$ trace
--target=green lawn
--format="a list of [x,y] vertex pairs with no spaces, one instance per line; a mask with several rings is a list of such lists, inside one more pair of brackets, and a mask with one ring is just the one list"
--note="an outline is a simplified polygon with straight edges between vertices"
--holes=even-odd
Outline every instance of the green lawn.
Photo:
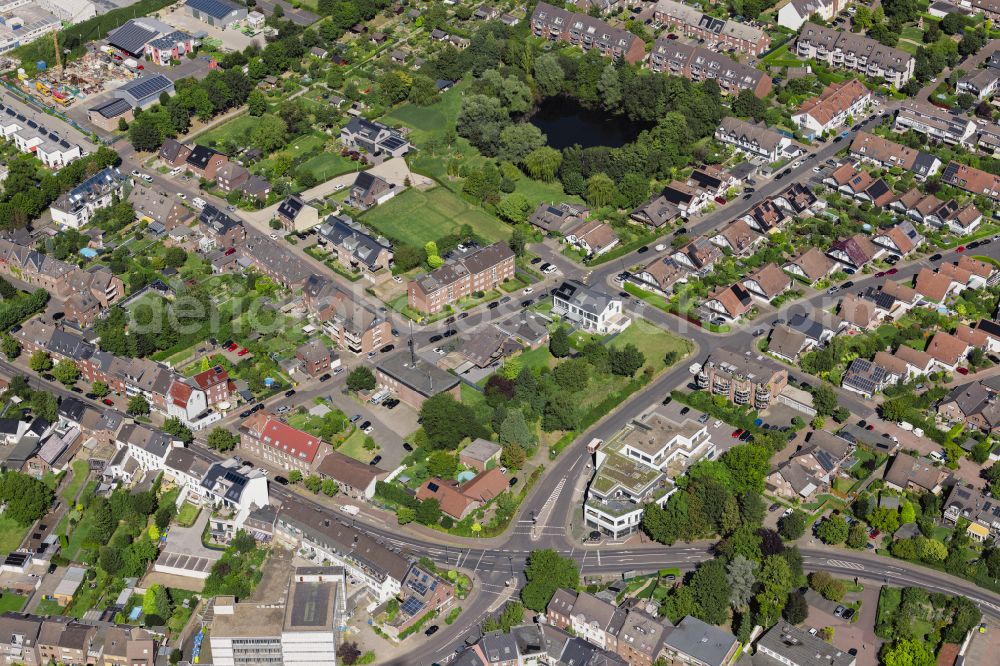
[[17,612],[21,611],[28,597],[10,592],[6,592],[1,594],[0,595],[0,615],[9,611]]
[[34,614],[41,616],[54,616],[63,615],[66,609],[53,600],[47,600],[43,599],[36,607]]
[[430,137],[454,127],[460,110],[464,91],[469,87],[470,83],[466,80],[461,81],[450,90],[440,95],[440,101],[430,106],[420,106],[408,103],[401,105],[383,117],[383,121],[390,125],[400,123],[409,127],[413,130],[410,137],[415,143],[420,144]]
[[317,181],[322,182],[330,179],[336,176],[351,172],[356,170],[358,163],[342,156],[338,153],[325,152],[311,158],[302,163],[297,169],[310,170]]
[[357,460],[364,462],[370,462],[376,453],[375,451],[369,451],[364,448],[365,435],[360,429],[356,429],[343,443],[337,450],[341,453]]
[[621,348],[630,343],[635,345],[646,357],[645,367],[651,367],[655,373],[665,369],[664,359],[668,352],[677,352],[680,361],[691,351],[691,343],[685,339],[663,331],[642,320],[634,320],[629,327],[611,342],[612,347]]
[[4,516],[0,516],[0,552],[8,553],[17,549],[20,545],[24,538],[28,528],[20,525],[8,517]]
[[439,239],[444,235],[458,231],[463,224],[469,224],[476,234],[491,242],[509,239],[511,228],[484,211],[462,200],[458,195],[443,187],[436,187],[428,191],[408,190],[387,202],[366,212],[361,216],[363,222],[391,239],[422,247],[429,241]]
[[209,146],[213,140],[216,144],[220,144],[228,140],[232,140],[238,143],[243,143],[247,142],[250,132],[253,127],[257,122],[256,118],[247,114],[243,114],[197,137],[196,142],[197,144]]
[[555,359],[550,353],[547,345],[543,345],[533,350],[528,350],[516,357],[523,367],[528,367],[533,369],[540,368],[551,368],[554,364]]
[[89,465],[86,460],[75,460],[72,464],[72,478],[63,490],[62,495],[63,499],[68,503],[72,503],[75,499],[81,488],[88,478]]
[[186,500],[182,505],[176,517],[177,523],[182,526],[190,526],[194,524],[200,512],[200,508]]

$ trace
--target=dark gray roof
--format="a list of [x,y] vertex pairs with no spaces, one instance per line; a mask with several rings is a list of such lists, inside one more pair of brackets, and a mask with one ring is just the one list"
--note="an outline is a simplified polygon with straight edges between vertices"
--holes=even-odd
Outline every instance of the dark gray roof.
[[401,351],[380,361],[377,366],[378,370],[424,396],[429,397],[451,389],[459,383],[458,378],[419,357],[415,357],[416,364],[412,362],[411,356],[408,351]]
[[132,109],[131,105],[125,100],[120,98],[116,98],[110,100],[90,109],[90,110],[99,114],[103,117],[108,119],[120,116]]
[[382,250],[389,248],[388,241],[381,241],[369,233],[359,224],[355,222],[350,218],[331,215],[319,229],[319,235],[335,246],[341,246],[350,251],[351,255],[360,262],[370,267],[374,266]]
[[277,210],[277,215],[293,220],[296,218],[305,206],[305,203],[299,198],[293,195],[286,198],[279,206]]
[[206,167],[213,156],[222,153],[206,146],[196,145],[186,160],[187,163],[197,168],[202,169]]
[[692,616],[685,616],[678,625],[668,632],[664,641],[666,645],[678,652],[692,657],[709,666],[721,666],[730,652],[737,644],[735,636],[721,629],[708,624],[699,619]]
[[839,649],[807,631],[796,627],[784,621],[781,621],[761,637],[757,645],[757,650],[771,656],[783,657],[783,661],[801,666],[852,666],[855,662],[855,657],[844,650]]
[[187,0],[185,4],[189,7],[220,20],[239,8],[236,4],[232,3],[227,0]]
[[109,34],[108,39],[109,44],[134,55],[142,54],[145,44],[158,35],[157,31],[139,24],[133,20],[127,22],[123,25]]
[[217,462],[212,465],[200,483],[202,487],[215,492],[218,485],[223,490],[223,496],[225,500],[238,504],[249,479],[246,475],[239,471],[236,467]]
[[585,311],[598,316],[605,311],[611,301],[611,297],[599,292],[576,280],[566,280],[555,291],[554,298],[568,302]]
[[163,92],[173,88],[173,82],[165,76],[160,74],[142,76],[120,87],[116,92],[125,94],[141,103],[144,100],[159,96]]

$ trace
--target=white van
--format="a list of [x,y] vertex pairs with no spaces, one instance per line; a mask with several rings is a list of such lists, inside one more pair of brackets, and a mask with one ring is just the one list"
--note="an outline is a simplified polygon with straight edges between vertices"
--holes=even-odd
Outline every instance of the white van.
[[929,455],[930,458],[936,462],[944,462],[945,458],[943,454],[939,451],[932,451]]
[[199,197],[197,197],[193,199],[193,205],[199,209],[202,209],[207,205],[205,201]]
[[178,175],[184,171],[184,167],[176,167],[172,169],[169,171],[170,176],[174,176]]

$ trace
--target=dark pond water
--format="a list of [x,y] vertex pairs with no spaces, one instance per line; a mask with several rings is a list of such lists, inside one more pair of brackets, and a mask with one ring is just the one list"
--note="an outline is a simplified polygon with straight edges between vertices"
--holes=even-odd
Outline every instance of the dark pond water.
[[551,147],[560,149],[577,144],[585,148],[597,146],[620,147],[635,140],[641,131],[648,128],[646,124],[629,122],[625,117],[610,116],[600,111],[586,109],[570,98],[555,97],[544,100],[529,121],[547,135],[547,144]]

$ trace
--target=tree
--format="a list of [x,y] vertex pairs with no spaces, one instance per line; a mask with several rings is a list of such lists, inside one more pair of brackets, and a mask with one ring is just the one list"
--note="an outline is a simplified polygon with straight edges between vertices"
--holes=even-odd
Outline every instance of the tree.
[[548,146],[543,146],[528,153],[524,159],[523,164],[529,175],[533,178],[547,182],[551,182],[555,177],[562,162],[562,153],[555,149]]
[[250,140],[251,144],[266,153],[272,152],[285,144],[288,127],[284,119],[273,114],[264,114],[254,123],[250,133]]
[[337,649],[337,655],[346,666],[353,666],[358,663],[359,660],[362,655],[361,651],[358,647],[357,643],[348,641],[341,644]]
[[396,510],[397,522],[401,526],[411,522],[416,519],[416,514],[415,510],[409,507],[401,506]]
[[690,585],[696,602],[700,611],[699,619],[711,624],[722,624],[726,619],[730,596],[730,592],[725,564],[720,560],[711,560],[701,564],[692,576]]
[[897,510],[885,507],[878,507],[870,515],[868,521],[871,526],[887,534],[891,534],[899,528],[899,514]]
[[764,480],[770,467],[769,459],[771,454],[766,448],[753,444],[742,444],[734,447],[721,456],[720,460],[731,473],[733,491],[739,493],[750,491],[759,492],[763,490]]
[[48,352],[40,349],[32,353],[29,362],[30,369],[38,373],[46,372],[53,368],[53,364],[52,359]]
[[730,589],[729,603],[737,610],[746,610],[753,595],[753,589],[756,582],[756,573],[758,566],[756,562],[747,558],[741,554],[737,554],[729,563],[727,569],[727,579]]
[[749,117],[759,121],[763,119],[768,107],[767,103],[763,100],[759,98],[749,89],[742,89],[732,104],[732,110],[734,115],[745,118]]
[[137,394],[130,399],[127,406],[127,413],[132,416],[147,416],[150,412],[150,406],[142,394]]
[[364,366],[358,366],[348,374],[346,384],[348,389],[355,392],[364,391],[370,391],[376,389],[377,383],[374,375],[368,367]]
[[515,224],[524,223],[527,219],[528,213],[530,206],[528,201],[524,195],[515,192],[503,197],[497,205],[497,215],[502,219],[510,223]]
[[916,522],[916,515],[914,507],[909,501],[904,500],[900,502],[899,524],[908,524]]
[[20,355],[22,348],[19,341],[15,338],[5,333],[0,341],[0,351],[2,351],[8,360],[14,360]]
[[549,350],[551,354],[557,358],[562,358],[568,355],[571,350],[568,332],[565,326],[560,325],[551,333],[549,343]]
[[517,470],[522,468],[527,458],[525,451],[519,444],[507,444],[502,447],[500,460],[502,465],[512,470]]
[[502,129],[499,136],[498,152],[500,157],[515,163],[520,163],[533,151],[544,146],[546,141],[545,135],[534,125],[530,123],[517,123],[506,126]]
[[68,387],[75,385],[80,376],[80,371],[76,362],[70,359],[63,359],[53,367],[53,374],[59,382]]
[[801,512],[796,510],[780,519],[779,524],[779,532],[783,538],[793,541],[799,538],[804,534],[806,525],[804,517]]
[[301,482],[303,478],[302,472],[296,469],[294,469],[289,472],[288,477],[289,483],[294,485]]
[[453,477],[457,470],[458,466],[458,460],[456,456],[444,451],[434,451],[427,459],[427,471],[434,476],[444,479],[449,479]]
[[578,424],[579,413],[577,403],[566,392],[561,392],[554,395],[546,402],[542,415],[542,429],[546,432],[551,432],[559,430],[566,431],[574,429]]
[[944,560],[948,555],[948,549],[943,543],[935,539],[929,539],[923,538],[919,544],[919,554],[921,559],[928,562],[939,562]]
[[257,89],[253,89],[247,99],[247,104],[249,113],[251,116],[258,117],[263,116],[266,112],[268,108],[267,96],[261,91]]
[[645,356],[634,344],[630,343],[621,349],[611,348],[609,355],[609,359],[612,373],[619,376],[632,377],[645,363]]
[[780,555],[773,555],[765,558],[758,577],[760,584],[760,590],[756,596],[758,616],[758,621],[766,626],[777,621],[793,584],[791,572],[789,565]]
[[239,437],[222,427],[215,427],[209,434],[206,441],[208,446],[213,449],[220,452],[225,452],[233,450],[239,442]]
[[561,64],[557,55],[553,53],[545,53],[535,59],[533,68],[535,81],[543,95],[547,97],[555,96],[561,92],[566,76]]
[[332,479],[327,478],[322,481],[321,490],[323,494],[329,497],[335,496],[339,491],[339,484]]
[[808,617],[809,607],[808,603],[803,595],[797,591],[793,591],[788,595],[782,615],[785,620],[792,624],[799,624],[805,621]]
[[690,586],[683,585],[671,589],[667,596],[666,600],[660,605],[658,611],[661,616],[667,616],[674,625],[680,621],[685,617],[689,615],[698,616],[699,609]]
[[880,656],[883,666],[935,666],[936,660],[932,652],[922,640],[912,639],[906,639],[893,644],[886,644],[883,648]]
[[588,203],[596,208],[607,206],[613,201],[616,193],[615,183],[606,173],[598,172],[589,177],[586,182],[586,192],[585,197]]
[[7,504],[4,515],[22,526],[27,526],[42,517],[51,505],[54,495],[45,483],[28,475],[13,471],[9,471],[0,475],[0,504]]
[[836,394],[831,387],[824,385],[819,385],[813,392],[813,404],[819,415],[826,416],[832,416],[839,406]]
[[110,392],[110,388],[105,382],[98,380],[93,383],[91,388],[91,392],[98,398],[102,398],[107,396]]
[[154,584],[149,586],[143,596],[142,609],[147,616],[154,616],[158,618],[163,622],[170,618],[171,611],[169,597],[165,588],[159,584]]
[[822,541],[829,545],[835,545],[844,543],[848,535],[848,527],[846,522],[840,515],[829,517],[823,520],[817,528],[817,534]]
[[190,444],[193,440],[193,432],[181,421],[176,417],[168,417],[165,421],[162,429],[176,439],[181,441],[186,445]]
[[477,417],[476,413],[469,406],[456,401],[450,393],[440,393],[424,401],[420,411],[419,420],[426,434],[430,449],[442,449],[454,451],[465,438],[489,437],[489,433]]
[[873,14],[871,8],[865,5],[856,5],[856,12],[852,19],[852,24],[864,32],[873,26]]
[[851,548],[860,550],[865,548],[868,540],[868,533],[866,527],[860,522],[855,522],[850,528],[848,536],[846,541],[846,545]]
[[543,613],[557,588],[577,589],[579,583],[579,571],[575,562],[571,559],[561,556],[552,549],[534,550],[529,556],[524,573],[527,583],[521,590],[521,600],[528,609]]

